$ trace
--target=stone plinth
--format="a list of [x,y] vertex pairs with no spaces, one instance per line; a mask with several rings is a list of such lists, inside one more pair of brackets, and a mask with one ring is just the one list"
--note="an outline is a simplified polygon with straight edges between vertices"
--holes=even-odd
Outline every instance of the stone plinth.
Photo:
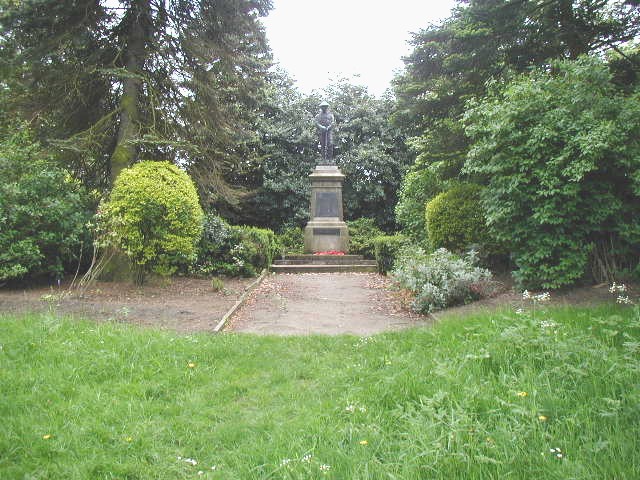
[[343,219],[342,187],[344,176],[336,165],[318,165],[310,176],[311,182],[311,195],[310,220],[305,229],[304,239],[306,253],[313,253],[333,250],[347,252],[349,241],[348,228]]

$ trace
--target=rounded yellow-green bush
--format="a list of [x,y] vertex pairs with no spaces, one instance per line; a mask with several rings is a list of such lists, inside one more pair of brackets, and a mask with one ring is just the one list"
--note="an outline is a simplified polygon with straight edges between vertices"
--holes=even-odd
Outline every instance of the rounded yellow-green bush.
[[473,184],[462,184],[438,195],[426,204],[426,227],[429,240],[434,249],[443,248],[455,252],[461,252],[473,245],[485,245],[489,237],[485,221],[485,217],[480,200],[481,186]]
[[203,213],[193,181],[187,174],[169,162],[143,161],[123,170],[116,180],[108,200],[101,206],[100,219],[112,242],[127,255],[133,264],[145,272],[152,271],[164,275],[170,275],[181,265],[189,264],[196,258],[196,246],[202,234]]

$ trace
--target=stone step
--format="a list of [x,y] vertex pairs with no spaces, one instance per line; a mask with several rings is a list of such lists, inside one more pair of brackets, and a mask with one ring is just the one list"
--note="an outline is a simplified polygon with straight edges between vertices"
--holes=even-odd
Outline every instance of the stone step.
[[338,257],[334,256],[316,256],[315,258],[297,259],[290,259],[286,258],[282,260],[276,260],[272,263],[275,265],[302,265],[306,264],[315,265],[352,265],[356,264],[361,265],[375,265],[377,264],[375,260],[368,260]]
[[288,260],[276,260],[272,263],[275,265],[306,265],[304,264],[314,265],[377,265],[377,262],[374,260],[352,260],[322,259],[314,259],[313,261],[303,260]]
[[356,272],[360,273],[373,272],[377,272],[377,267],[374,262],[374,265],[364,264],[324,264],[308,264],[286,265],[277,265],[275,264],[271,266],[271,271],[275,273],[347,273]]
[[325,255],[303,254],[292,254],[290,255],[285,255],[283,260],[307,260],[310,264],[313,259],[335,259],[348,261],[351,260],[363,260],[363,255],[354,255],[350,254],[342,255]]

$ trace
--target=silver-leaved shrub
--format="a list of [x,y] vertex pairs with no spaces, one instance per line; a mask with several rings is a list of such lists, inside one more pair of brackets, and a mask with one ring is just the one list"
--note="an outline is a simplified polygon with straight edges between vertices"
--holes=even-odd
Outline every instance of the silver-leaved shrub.
[[411,246],[404,249],[397,260],[396,267],[392,274],[401,287],[411,290],[416,295],[412,307],[416,311],[422,313],[429,313],[448,307],[468,303],[489,294],[493,288],[491,271],[477,266],[476,252],[472,251],[463,256],[456,255],[443,248],[429,254],[419,247]]

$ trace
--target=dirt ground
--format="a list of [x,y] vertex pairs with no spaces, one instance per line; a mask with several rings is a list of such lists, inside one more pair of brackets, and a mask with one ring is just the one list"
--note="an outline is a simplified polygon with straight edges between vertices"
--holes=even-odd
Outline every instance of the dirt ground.
[[252,292],[246,302],[234,316],[225,330],[229,331],[276,335],[343,334],[368,335],[387,330],[393,330],[430,323],[430,318],[417,315],[404,308],[401,299],[385,288],[388,282],[386,278],[374,273],[307,273],[303,274],[284,274],[268,276],[257,289]]
[[[507,307],[517,308],[523,306],[522,295],[511,286],[507,278],[496,296],[464,306],[447,309],[430,316],[417,315],[409,310],[410,298],[401,292],[388,288],[392,282],[386,277],[370,273],[326,274],[269,275],[258,288],[251,293],[246,302],[235,314],[227,326],[226,331],[289,335],[317,333],[331,334],[348,333],[362,335],[420,325],[428,325],[444,316],[469,314],[478,311]],[[211,280],[179,277],[163,282],[152,282],[140,287],[129,284],[97,282],[82,298],[76,292],[61,296],[66,290],[64,283],[59,289],[46,286],[35,286],[27,288],[0,288],[0,313],[15,313],[53,310],[60,313],[102,321],[125,322],[142,326],[167,329],[183,333],[212,331],[220,319],[234,304],[254,279],[224,279],[225,290],[215,292],[211,285]],[[590,304],[615,300],[608,290],[607,284],[551,293],[551,304]],[[637,299],[640,288],[631,284],[629,295]]]
[[[256,289],[227,326],[228,331],[283,335],[310,334],[333,334],[348,333],[360,335],[369,335],[383,331],[430,324],[446,316],[460,315],[503,308],[517,308],[530,306],[523,301],[521,292],[515,290],[509,278],[503,278],[496,286],[495,296],[467,305],[443,310],[431,315],[418,315],[409,310],[411,299],[406,292],[390,289],[392,280],[376,274],[343,274],[317,274],[271,275]],[[587,305],[614,300],[606,284],[579,288],[552,293],[550,301],[551,305]],[[632,295],[637,289],[632,287],[630,291]]]
[[97,320],[126,322],[138,325],[173,330],[183,333],[203,331],[212,331],[221,318],[234,304],[246,287],[255,279],[224,279],[224,290],[217,292],[211,287],[211,280],[177,277],[164,282],[154,281],[140,287],[126,283],[98,282],[81,297],[76,293],[61,296],[68,288],[64,283],[59,289],[46,286],[17,289],[0,288],[0,312],[4,313],[11,312],[15,313],[54,310],[60,313]]

